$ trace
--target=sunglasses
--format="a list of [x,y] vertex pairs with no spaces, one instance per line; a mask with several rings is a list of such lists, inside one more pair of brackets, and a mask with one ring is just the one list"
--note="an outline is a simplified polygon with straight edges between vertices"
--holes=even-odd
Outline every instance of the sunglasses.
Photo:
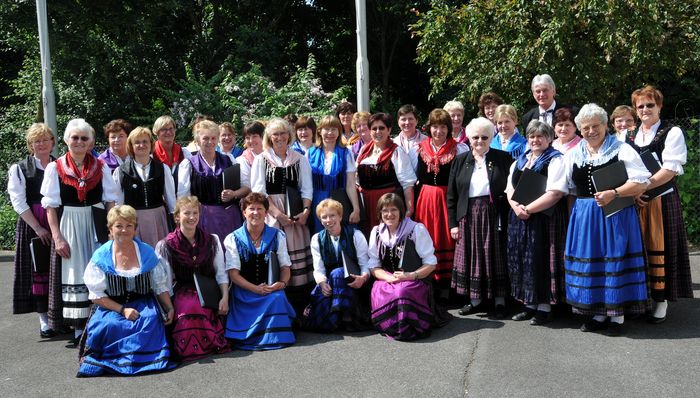
[[487,136],[472,136],[471,135],[470,140],[475,141],[481,140],[482,141],[486,141],[490,138]]
[[648,103],[644,104],[637,105],[637,110],[642,110],[646,108],[651,109],[652,109],[657,105],[654,103]]
[[70,136],[70,140],[74,142],[81,141],[86,142],[90,140],[90,137],[84,136]]

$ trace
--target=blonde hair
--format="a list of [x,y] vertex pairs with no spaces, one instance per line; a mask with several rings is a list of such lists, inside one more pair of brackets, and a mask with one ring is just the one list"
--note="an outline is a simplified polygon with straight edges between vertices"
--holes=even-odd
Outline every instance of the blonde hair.
[[332,211],[336,211],[342,218],[343,212],[343,207],[341,203],[332,199],[328,198],[321,201],[316,207],[316,216],[320,219],[322,212],[329,210]]
[[511,105],[507,104],[502,104],[497,107],[494,113],[494,120],[497,121],[504,116],[509,118],[513,120],[517,125],[518,119],[516,108]]
[[192,130],[193,134],[193,138],[196,143],[199,144],[199,137],[202,131],[206,131],[213,132],[217,136],[217,141],[220,133],[218,124],[210,120],[205,119],[198,122],[193,126]]
[[52,139],[52,146],[55,145],[55,138],[51,129],[47,124],[43,123],[33,123],[28,129],[25,136],[26,142],[28,148],[30,153],[34,154],[34,151],[32,145],[35,141],[38,141],[42,137],[46,136]]
[[268,149],[272,147],[271,134],[276,131],[281,129],[287,132],[289,137],[287,144],[288,146],[292,144],[295,140],[295,134],[293,134],[292,127],[290,123],[285,120],[277,117],[270,120],[266,125],[263,137],[263,148]]
[[363,121],[364,121],[367,125],[371,116],[370,112],[365,111],[361,111],[353,114],[352,120],[351,123],[351,128],[353,132],[357,133],[357,125]]
[[316,134],[315,143],[317,146],[321,146],[323,144],[323,140],[321,134],[321,130],[324,128],[336,128],[338,131],[338,136],[336,140],[336,146],[344,147],[341,137],[342,137],[343,127],[341,123],[337,117],[332,115],[327,115],[321,119],[317,128],[318,133]]
[[443,109],[448,112],[451,111],[458,110],[464,113],[464,107],[462,103],[462,102],[454,100],[450,101],[449,101],[444,105]]
[[176,221],[179,225],[179,214],[182,209],[187,206],[192,206],[197,208],[201,210],[200,202],[196,196],[189,195],[191,196],[185,196],[177,199],[174,210],[173,215]]
[[175,122],[170,116],[164,115],[157,118],[153,125],[153,133],[157,136],[160,130],[165,127],[169,124],[172,124],[173,128],[177,129],[176,123]]
[[146,127],[139,126],[132,130],[128,135],[126,144],[127,148],[127,152],[130,156],[134,157],[134,151],[133,147],[136,140],[146,135],[149,140],[151,145],[150,150],[151,155],[154,150],[154,137],[150,129]]
[[128,205],[120,205],[112,207],[108,213],[107,218],[107,223],[108,229],[111,229],[113,225],[117,220],[122,219],[128,222],[133,223],[135,227],[138,225],[137,213],[135,209]]

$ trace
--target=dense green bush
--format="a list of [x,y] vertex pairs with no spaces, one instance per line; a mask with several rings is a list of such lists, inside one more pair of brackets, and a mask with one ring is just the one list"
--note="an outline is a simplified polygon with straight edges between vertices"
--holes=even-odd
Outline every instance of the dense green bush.
[[689,241],[695,244],[700,243],[700,220],[696,212],[700,205],[700,134],[698,128],[699,121],[695,119],[691,121],[695,128],[685,130],[688,150],[688,155],[687,162],[684,167],[684,175],[678,178],[679,193],[683,207],[683,213]]

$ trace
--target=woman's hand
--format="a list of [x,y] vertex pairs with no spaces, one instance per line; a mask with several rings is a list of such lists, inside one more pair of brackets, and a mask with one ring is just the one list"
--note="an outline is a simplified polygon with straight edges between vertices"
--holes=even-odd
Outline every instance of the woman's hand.
[[530,215],[527,211],[525,206],[521,204],[517,206],[517,210],[514,211],[517,217],[522,220],[526,220],[529,219]]
[[256,294],[263,295],[263,296],[268,294],[269,293],[267,289],[268,284],[262,283],[258,285],[257,285],[255,290],[254,291]]
[[646,207],[649,201],[645,200],[649,198],[644,194],[646,193],[643,193],[638,195],[635,198],[635,203],[637,207],[642,208]]
[[[127,319],[131,321],[135,321],[136,320],[140,317],[140,313],[135,309],[126,307],[123,307],[122,311],[122,315]],[[173,312],[173,316],[174,314],[174,310],[172,310]]]
[[293,220],[289,218],[286,214],[282,213],[280,213],[276,218],[281,227],[286,227],[292,225],[293,225]]
[[396,271],[392,275],[398,280],[396,281],[401,281],[416,280],[415,276],[413,272]]
[[228,202],[236,198],[233,190],[225,189],[221,192],[221,198],[222,202]]
[[39,237],[43,244],[47,246],[50,246],[51,242],[51,232],[47,229],[41,226],[42,225],[37,225],[39,226],[33,231],[36,233],[37,237]]
[[357,289],[361,288],[364,284],[369,278],[369,276],[365,274],[366,275],[353,275],[351,274],[354,278],[353,282],[347,285],[352,288]]
[[358,209],[353,209],[353,210],[350,215],[348,220],[350,224],[358,224],[360,221],[360,210]]
[[594,195],[595,200],[599,207],[603,207],[610,203],[615,197],[616,196],[614,190],[604,190],[606,191],[596,192]]
[[268,294],[279,290],[283,290],[284,289],[286,285],[283,283],[279,281],[276,282],[270,285],[265,284],[264,287],[266,294]]
[[171,324],[174,320],[175,315],[174,308],[172,307],[170,307],[167,312],[166,318],[167,316],[167,318],[164,323],[166,326]]
[[228,301],[228,297],[221,297],[223,298],[219,301],[218,308],[218,315],[223,316],[227,315],[229,310]]
[[332,289],[330,285],[328,283],[324,281],[325,282],[321,282],[319,285],[321,288],[322,293],[324,297],[330,297],[332,293]]
[[68,259],[70,258],[71,254],[70,246],[69,245],[62,235],[58,236],[59,237],[54,237],[55,247],[55,251],[60,257]]
[[307,220],[310,213],[310,210],[306,209],[307,210],[304,210],[300,213],[296,215],[293,221],[294,224],[299,225],[306,225]]
[[459,229],[459,227],[454,227],[450,229],[450,234],[453,240],[459,240],[460,236]]

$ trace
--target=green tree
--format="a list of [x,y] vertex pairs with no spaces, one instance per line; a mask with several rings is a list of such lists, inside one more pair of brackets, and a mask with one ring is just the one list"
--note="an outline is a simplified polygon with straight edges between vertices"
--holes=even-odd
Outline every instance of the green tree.
[[596,102],[608,108],[621,103],[629,103],[629,94],[644,83],[658,84],[664,91],[675,91],[688,97],[689,93],[674,89],[688,77],[697,77],[700,63],[700,38],[696,30],[700,23],[699,1],[593,0],[556,1],[474,0],[456,6],[454,1],[434,0],[412,28],[419,40],[417,60],[428,69],[431,79],[433,96],[454,96],[473,103],[483,91],[494,90],[523,111],[531,100],[529,85],[533,76],[540,73],[549,73],[557,84],[557,95],[565,102],[575,103]]

